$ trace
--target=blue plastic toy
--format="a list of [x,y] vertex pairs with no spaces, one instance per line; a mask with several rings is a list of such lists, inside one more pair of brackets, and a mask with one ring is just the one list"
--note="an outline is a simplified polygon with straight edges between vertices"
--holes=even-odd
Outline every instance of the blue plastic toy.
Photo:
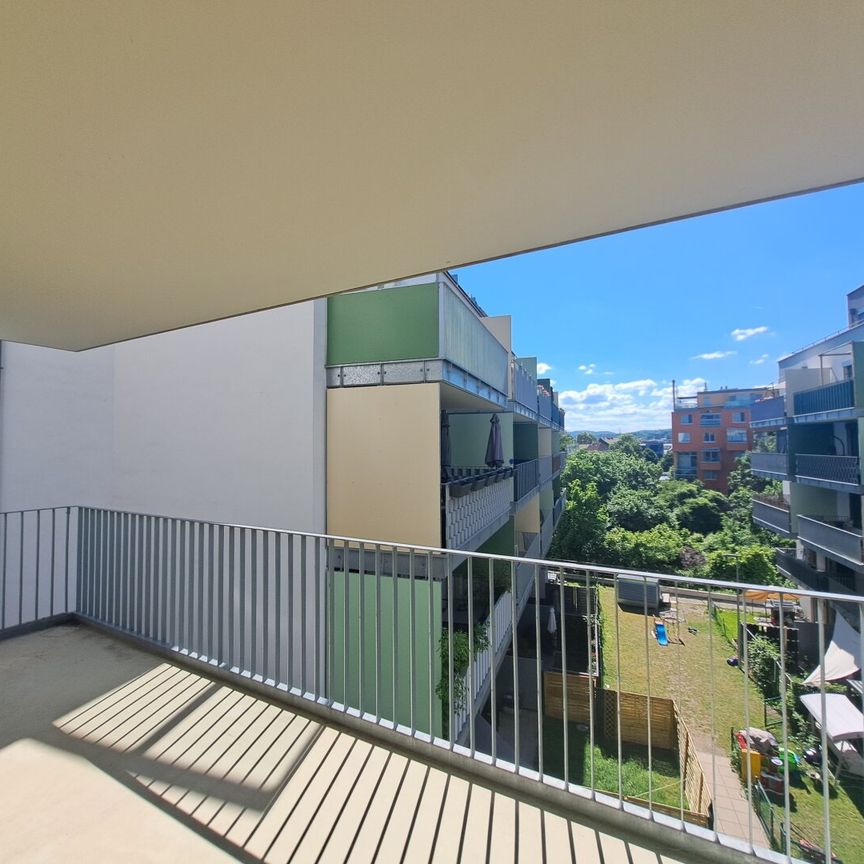
[[664,647],[669,645],[665,622],[655,621],[655,634],[659,645]]

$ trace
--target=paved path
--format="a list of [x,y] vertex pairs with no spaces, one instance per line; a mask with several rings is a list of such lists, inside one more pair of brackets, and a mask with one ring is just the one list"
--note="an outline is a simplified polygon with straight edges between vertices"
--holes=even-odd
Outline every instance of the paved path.
[[752,841],[754,845],[770,848],[768,840],[756,813],[751,810],[743,787],[736,773],[733,769],[729,757],[715,750],[713,757],[715,761],[716,787],[712,775],[712,753],[701,750],[697,754],[712,795],[715,823],[714,827],[718,832],[743,839],[750,842],[750,821],[752,817]]

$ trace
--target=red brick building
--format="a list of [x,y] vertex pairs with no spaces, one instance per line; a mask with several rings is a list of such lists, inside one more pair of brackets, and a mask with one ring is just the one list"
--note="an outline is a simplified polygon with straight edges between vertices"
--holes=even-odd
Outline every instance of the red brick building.
[[692,397],[675,397],[672,415],[672,434],[675,476],[679,479],[700,480],[706,488],[726,493],[728,489],[728,476],[739,456],[752,448],[752,434],[750,427],[750,406],[758,400],[774,395],[771,388],[747,388],[739,389],[725,388],[719,390],[703,391]]

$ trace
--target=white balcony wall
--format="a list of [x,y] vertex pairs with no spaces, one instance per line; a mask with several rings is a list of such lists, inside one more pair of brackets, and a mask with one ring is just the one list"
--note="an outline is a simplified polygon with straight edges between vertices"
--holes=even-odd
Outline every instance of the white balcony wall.
[[316,531],[324,528],[324,451],[325,395],[324,366],[325,304],[316,301],[155,336],[77,354],[5,343],[0,381],[0,506],[1,510],[79,504],[178,515],[185,517]]

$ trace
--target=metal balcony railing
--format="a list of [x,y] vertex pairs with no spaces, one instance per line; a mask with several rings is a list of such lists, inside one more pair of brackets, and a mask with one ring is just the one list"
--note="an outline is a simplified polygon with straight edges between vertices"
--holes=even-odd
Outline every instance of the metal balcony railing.
[[[638,830],[681,860],[740,860],[741,851],[768,844],[789,858],[800,851],[793,843],[800,811],[789,758],[758,777],[752,739],[742,743],[743,795],[751,811],[731,834],[725,827],[718,772],[727,771],[728,726],[718,728],[716,705],[743,730],[767,720],[783,752],[802,748],[787,711],[789,674],[800,672],[788,650],[793,601],[813,607],[818,634],[816,693],[826,702],[831,603],[846,604],[864,624],[864,598],[778,586],[777,656],[776,701],[765,702],[749,679],[749,627],[742,628],[737,669],[722,663],[730,650],[713,621],[746,608],[748,593],[765,587],[603,566],[478,553],[100,509],[74,507],[2,514],[0,521],[0,636],[11,637],[24,626],[56,621],[57,614],[125,636],[228,684],[236,683],[309,715],[507,789],[534,790],[534,799],[612,819],[631,834]],[[821,825],[807,824],[809,842],[844,857],[861,835],[831,787],[835,762],[852,769],[862,762],[833,743],[822,725],[816,786],[824,807]],[[441,623],[445,599],[466,598],[464,634]],[[661,754],[679,767],[660,781],[651,769],[631,783],[630,774]],[[760,780],[772,784],[772,818],[761,823]],[[697,699],[686,688],[695,645],[700,652]],[[544,651],[551,638],[560,670],[544,666]],[[486,622],[489,647],[475,649],[475,631]],[[459,667],[454,643],[465,645],[466,665]],[[697,751],[689,730],[698,725],[701,743]],[[498,662],[508,665],[507,674],[493,674]],[[667,594],[669,606],[649,615]],[[483,731],[478,698],[484,701]],[[536,554],[536,535],[527,551]]]
[[855,407],[854,385],[854,378],[794,393],[793,399],[795,416],[821,413]]
[[538,458],[538,481],[541,486],[552,478],[553,466],[552,455],[548,456],[542,456]]
[[774,453],[752,452],[750,458],[751,469],[758,474],[763,474],[778,478],[786,478],[788,475],[789,461],[789,457],[787,453]]
[[752,507],[752,520],[762,527],[788,537],[791,530],[790,510],[781,499],[761,499],[754,495]]
[[515,358],[511,363],[511,368],[513,392],[513,400],[536,413],[538,409],[536,380]]
[[557,526],[563,512],[564,500],[563,496],[557,499],[554,504],[553,509],[553,529]]
[[854,564],[864,564],[864,555],[862,555],[862,532],[845,523],[838,523],[832,524],[829,520],[816,516],[798,515],[798,537],[802,542],[818,548],[833,558],[838,558]]
[[847,456],[812,454],[796,454],[794,461],[794,472],[798,481],[819,480],[834,483],[856,486],[860,486],[860,462],[858,456]]
[[770,426],[781,426],[786,424],[785,409],[785,397],[779,396],[758,401],[750,405],[750,417],[751,427],[762,428]]
[[553,402],[550,394],[542,389],[538,389],[538,413],[541,419],[551,422]]
[[518,502],[535,490],[538,485],[538,461],[535,459],[515,464],[514,469],[514,500]]

